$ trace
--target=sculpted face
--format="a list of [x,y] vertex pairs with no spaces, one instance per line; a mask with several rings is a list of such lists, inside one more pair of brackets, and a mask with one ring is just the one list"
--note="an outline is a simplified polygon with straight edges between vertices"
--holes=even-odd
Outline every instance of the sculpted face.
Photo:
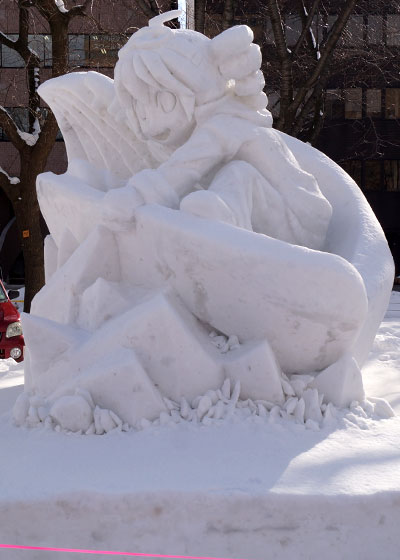
[[194,128],[194,119],[189,120],[183,108],[178,96],[173,92],[166,90],[157,90],[153,88],[148,88],[147,95],[143,95],[140,99],[132,99],[133,110],[138,120],[141,132],[146,139],[166,145],[179,145],[183,143],[188,139]]

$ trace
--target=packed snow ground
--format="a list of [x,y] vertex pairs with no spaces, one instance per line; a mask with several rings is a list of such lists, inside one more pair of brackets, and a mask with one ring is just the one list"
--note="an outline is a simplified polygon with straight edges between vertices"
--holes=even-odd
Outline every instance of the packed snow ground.
[[[66,434],[43,428],[16,428],[11,421],[10,410],[23,385],[23,367],[12,360],[0,361],[0,447],[3,459],[0,464],[0,543],[168,554],[260,559],[271,557],[282,559],[355,559],[371,560],[397,558],[400,543],[400,349],[400,293],[393,292],[388,312],[380,328],[364,372],[367,396],[386,398],[399,416],[384,420],[373,419],[349,412],[341,414],[336,424],[313,430],[281,418],[274,420],[239,412],[210,426],[190,422],[171,423],[126,433],[116,430],[101,437]],[[78,554],[0,550],[0,560],[76,559]]]

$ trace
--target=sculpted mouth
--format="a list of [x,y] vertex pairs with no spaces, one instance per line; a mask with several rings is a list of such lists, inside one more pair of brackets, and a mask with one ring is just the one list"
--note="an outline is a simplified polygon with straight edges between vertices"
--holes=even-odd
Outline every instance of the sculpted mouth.
[[152,140],[163,141],[167,140],[170,134],[170,130],[168,129],[165,130],[165,131],[159,134],[155,135],[151,135],[150,137]]

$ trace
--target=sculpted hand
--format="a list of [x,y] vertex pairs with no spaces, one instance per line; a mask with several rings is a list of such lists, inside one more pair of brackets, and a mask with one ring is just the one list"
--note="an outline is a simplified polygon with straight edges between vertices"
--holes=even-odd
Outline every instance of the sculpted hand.
[[142,196],[135,188],[136,187],[128,185],[123,187],[110,190],[105,195],[102,202],[102,217],[105,224],[112,229],[118,231],[123,231],[129,229],[133,224],[135,209],[140,206],[145,202]]

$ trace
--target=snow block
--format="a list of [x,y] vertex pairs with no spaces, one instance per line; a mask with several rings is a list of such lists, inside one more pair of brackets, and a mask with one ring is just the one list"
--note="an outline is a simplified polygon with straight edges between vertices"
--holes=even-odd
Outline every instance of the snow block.
[[230,351],[223,355],[222,360],[223,367],[226,377],[230,378],[233,383],[240,381],[241,391],[239,396],[243,399],[260,399],[270,401],[276,403],[283,403],[284,399],[280,377],[281,377],[281,371],[277,362],[274,354],[268,342],[265,340],[261,342],[248,343]]
[[149,378],[132,350],[121,348],[117,352],[109,353],[106,357],[96,361],[82,373],[75,372],[72,376],[72,380],[66,383],[49,396],[49,401],[55,402],[59,396],[73,392],[77,387],[88,391],[96,405],[114,412],[125,422],[133,427],[141,418],[154,419],[163,411],[167,410],[159,392]]
[[45,274],[45,278],[47,284],[50,279],[57,269],[58,253],[58,249],[53,237],[51,235],[47,235],[44,242],[44,256]]
[[78,247],[79,245],[76,239],[72,233],[68,228],[65,228],[61,237],[58,249],[57,264],[57,268],[63,266],[73,253]]
[[318,374],[312,384],[313,387],[317,389],[319,394],[324,394],[324,402],[331,402],[336,406],[341,408],[348,407],[352,401],[363,401],[365,397],[361,372],[355,359],[348,354]]
[[165,293],[158,293],[129,311],[104,324],[79,351],[73,360],[83,368],[90,366],[93,360],[92,356],[100,357],[124,347],[133,349],[150,378],[163,395],[178,401],[182,396],[191,399],[210,389],[218,389],[222,384],[224,377],[218,351],[211,343],[206,329],[173,296]]
[[69,352],[75,346],[83,341],[86,333],[72,327],[60,324],[50,320],[30,314],[21,313],[21,321],[26,343],[29,348],[29,356],[30,368],[34,369],[36,375],[40,375],[47,370],[55,361],[59,360],[64,352]]
[[[268,340],[283,371],[288,374],[322,370],[336,361],[351,348],[366,317],[368,304],[361,276],[351,264],[341,257],[288,243],[223,223],[215,222],[156,205],[145,205],[136,210],[136,235],[118,235],[117,239],[121,256],[121,274],[126,282],[141,284],[149,281],[160,286],[167,284],[175,290],[185,305],[196,317],[226,335],[236,335],[241,341]],[[297,289],[292,289],[295,276]]]
[[79,326],[90,331],[96,330],[106,321],[118,314],[122,314],[128,306],[128,302],[121,294],[121,286],[115,283],[109,282],[99,277],[92,285],[88,287],[80,297],[80,301],[77,322]]
[[192,399],[210,389],[216,389],[220,387],[223,381],[223,374],[221,366],[217,359],[217,353],[210,341],[207,332],[193,316],[174,298],[165,294],[159,294],[150,300],[137,307],[125,317],[123,332],[124,345],[134,348],[141,362],[151,378],[162,394],[177,401],[184,395],[187,399]]
[[118,251],[113,233],[103,226],[98,226],[94,230],[72,255],[68,260],[51,278],[47,285],[35,297],[32,303],[32,312],[37,315],[63,324],[74,324],[77,318],[79,301],[77,296],[83,293],[87,287],[94,283],[99,277],[109,281],[118,281],[120,277],[120,271]]
[[101,221],[100,203],[103,193],[72,176],[66,175],[55,175],[49,171],[38,176],[37,181],[37,193],[41,211],[57,246],[59,247],[65,227],[69,228],[80,244],[84,241]]

